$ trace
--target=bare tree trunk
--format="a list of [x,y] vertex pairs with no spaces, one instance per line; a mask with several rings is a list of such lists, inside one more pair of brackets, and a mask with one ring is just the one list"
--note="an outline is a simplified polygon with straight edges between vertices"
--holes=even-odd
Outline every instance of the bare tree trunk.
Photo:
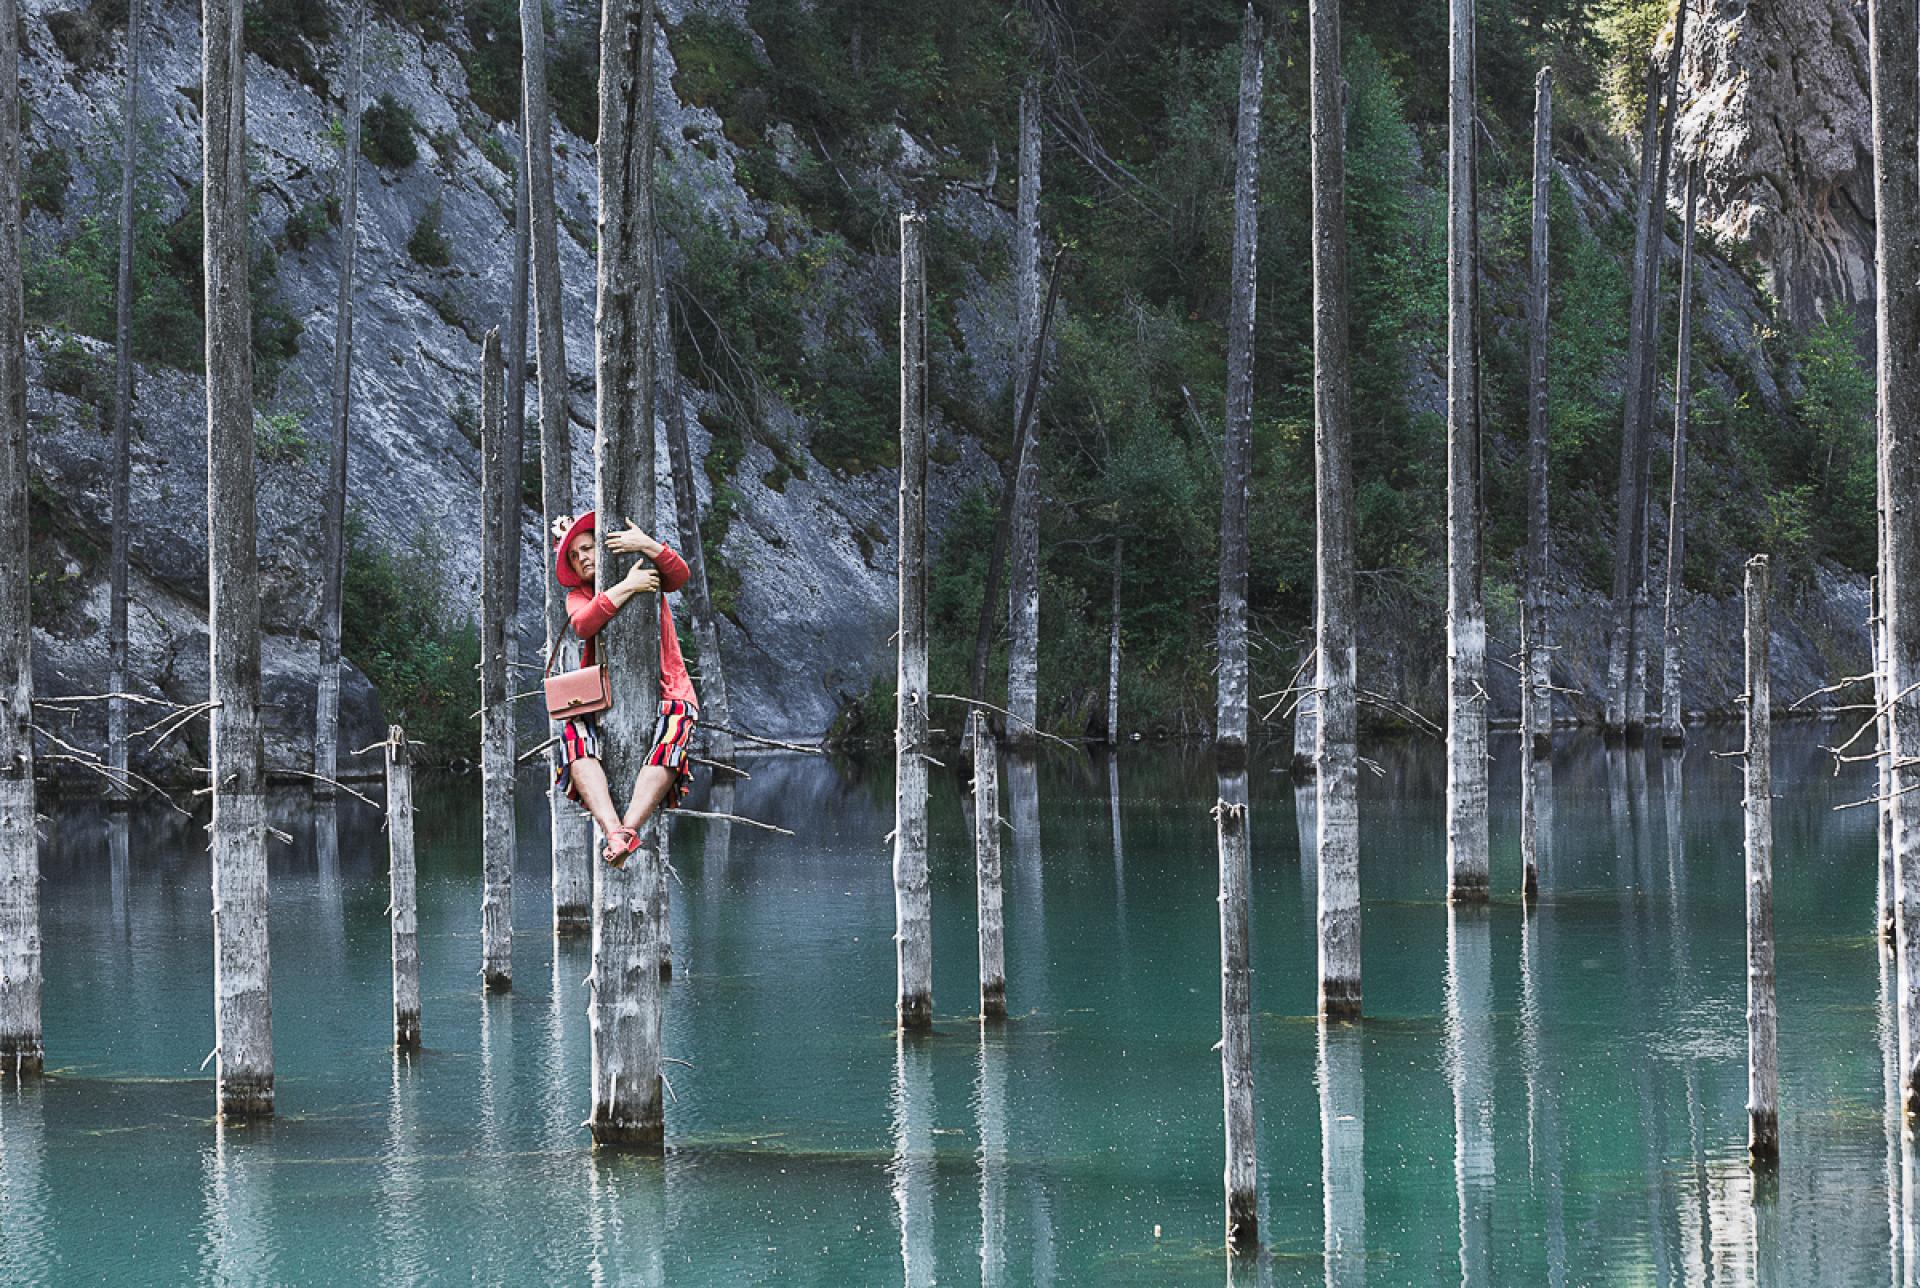
[[1488,842],[1486,626],[1481,586],[1481,536],[1479,520],[1477,331],[1474,304],[1477,267],[1473,241],[1475,210],[1474,0],[1450,0],[1449,190],[1448,239],[1448,697],[1447,852],[1450,901],[1479,902],[1488,898]]
[[1317,801],[1319,1007],[1322,1015],[1336,1020],[1359,1017],[1362,1006],[1358,840],[1352,485],[1344,185],[1344,138],[1338,0],[1311,0],[1310,9],[1312,128],[1312,195],[1317,554],[1315,596],[1319,711],[1315,782]]
[[1123,538],[1115,533],[1111,572],[1111,601],[1109,647],[1109,665],[1106,718],[1108,744],[1118,746],[1121,740],[1119,720],[1119,676],[1120,672]]
[[345,108],[345,137],[341,163],[341,211],[342,247],[337,298],[329,424],[329,464],[323,506],[323,560],[313,757],[313,794],[322,800],[333,797],[337,758],[341,620],[345,566],[347,467],[350,423],[354,279],[358,234],[357,216],[364,49],[365,4],[354,3]]
[[[43,1064],[38,853],[32,735],[30,729],[32,688],[25,337],[21,270],[20,143],[19,94],[0,94],[0,420],[0,640],[0,796],[0,1076],[38,1076]],[[19,85],[19,17],[17,0],[0,0],[0,85]]]
[[1746,724],[1744,817],[1746,873],[1749,1157],[1757,1164],[1777,1163],[1779,1152],[1778,1125],[1777,1033],[1772,894],[1772,846],[1769,643],[1769,569],[1767,556],[1757,555],[1746,564]]
[[1650,514],[1652,451],[1657,363],[1655,352],[1660,333],[1661,285],[1665,245],[1665,224],[1675,122],[1678,112],[1679,77],[1688,8],[1683,2],[1676,9],[1675,30],[1663,83],[1664,104],[1652,210],[1646,284],[1646,325],[1642,339],[1644,351],[1638,366],[1640,384],[1637,392],[1642,441],[1637,447],[1640,475],[1636,486],[1635,561],[1632,649],[1628,679],[1626,724],[1629,737],[1643,737],[1647,722],[1647,680],[1652,648],[1650,605],[1651,541]]
[[1627,688],[1634,633],[1633,606],[1640,457],[1644,444],[1644,427],[1641,421],[1641,364],[1646,361],[1649,302],[1645,296],[1651,239],[1654,229],[1654,184],[1658,145],[1658,125],[1662,82],[1658,63],[1650,57],[1647,65],[1639,174],[1636,195],[1635,245],[1630,270],[1633,288],[1626,355],[1627,371],[1623,387],[1623,421],[1617,502],[1612,591],[1613,630],[1609,639],[1607,692],[1603,727],[1608,736],[1623,736],[1627,723]]
[[529,188],[523,112],[522,145],[515,172],[512,283],[507,330],[501,346],[505,363],[502,516],[506,546],[505,572],[506,636],[509,663],[513,660],[517,635],[514,626],[520,600],[522,565],[521,493],[525,459],[525,418],[530,282],[530,230]]
[[1253,352],[1257,286],[1259,138],[1263,76],[1263,32],[1251,3],[1246,8],[1243,26],[1235,154],[1234,231],[1230,311],[1227,329],[1227,403],[1222,464],[1216,746],[1228,768],[1245,762],[1248,734],[1248,669],[1247,619],[1248,541],[1246,522],[1252,463]]
[[[572,440],[568,407],[568,378],[558,257],[551,114],[547,88],[543,17],[544,5],[537,0],[521,0],[525,141],[540,414],[544,549],[555,539],[551,531],[555,519],[573,514]],[[556,741],[547,758],[551,831],[553,917],[556,934],[582,933],[590,927],[592,892],[592,825],[586,813],[571,804],[559,783],[560,754]],[[564,589],[543,572],[547,650],[568,631]],[[550,723],[550,735],[558,735],[559,725]]]
[[411,752],[403,726],[390,726],[385,749],[387,797],[387,827],[390,857],[390,907],[392,950],[394,1029],[396,1046],[405,1049],[421,1045],[421,1017],[413,805],[411,779]]
[[656,345],[657,396],[663,403],[680,546],[690,573],[682,596],[688,607],[699,655],[701,712],[707,727],[707,748],[714,760],[731,765],[736,754],[716,618],[713,609],[700,527],[695,472],[671,333],[668,297],[656,253],[656,279],[662,283],[657,304]]
[[[1037,740],[1037,668],[1039,621],[1039,467],[1037,445],[1037,418],[1022,415],[1015,431],[1024,439],[1014,479],[1011,574],[1009,584],[1008,708],[1013,717],[1007,731],[1011,747],[1030,752]],[[1040,315],[1041,310],[1039,209],[1041,147],[1039,89],[1031,79],[1024,85],[1020,101],[1019,171],[1015,236],[1016,349],[1013,356],[1014,396],[1017,417],[1029,400],[1028,383],[1039,381]]]
[[910,212],[901,216],[901,291],[900,324],[901,458],[899,486],[896,786],[893,874],[895,897],[899,1026],[904,1030],[932,1027],[932,961],[927,819],[928,700],[926,522],[927,345],[924,216]]
[[203,15],[204,244],[208,471],[208,530],[212,815],[212,851],[218,1104],[223,1117],[270,1116],[274,1109],[265,812],[261,766],[259,594],[248,272],[248,206],[244,96],[243,6],[240,0],[204,0]]
[[1225,1155],[1226,1241],[1231,1252],[1247,1253],[1257,1249],[1259,1242],[1251,1018],[1249,929],[1250,843],[1248,833],[1248,786],[1245,768],[1219,771],[1219,795],[1214,811],[1217,824],[1221,960],[1221,1051],[1224,1099]]
[[1549,332],[1549,221],[1552,163],[1552,70],[1543,66],[1536,78],[1528,300],[1528,526],[1521,609],[1521,840],[1524,898],[1533,898],[1538,888],[1540,762],[1552,755],[1551,626],[1546,607],[1546,583],[1550,561],[1549,506],[1548,340]]
[[997,751],[984,712],[976,707],[969,715],[969,741],[973,750],[974,796],[974,835],[977,877],[977,907],[981,1012],[984,1019],[1006,1018],[1004,918],[1001,857]]
[[[598,263],[596,335],[596,512],[610,517],[599,530],[598,588],[608,587],[621,575],[604,544],[617,516],[651,530],[655,521],[653,208],[652,204],[654,0],[604,0],[601,36]],[[593,1095],[588,1124],[597,1145],[663,1149],[660,952],[657,911],[666,860],[666,828],[657,813],[642,830],[642,846],[620,869],[595,863],[593,958],[589,1006]],[[646,755],[657,713],[660,621],[657,596],[637,596],[597,635],[597,651],[628,695],[601,717],[605,767],[618,800],[628,794]]]
[[512,977],[512,885],[515,829],[512,792],[514,763],[513,716],[507,681],[507,548],[514,536],[506,518],[514,489],[504,476],[503,380],[499,330],[488,330],[482,344],[481,455],[481,620],[480,629],[481,745],[483,828],[482,974],[485,991],[509,991]]
[[128,654],[127,625],[130,476],[130,430],[133,386],[132,319],[134,298],[133,255],[139,79],[144,18],[143,0],[128,0],[126,79],[123,103],[119,249],[116,298],[116,355],[111,494],[111,527],[109,633],[108,720],[108,764],[113,801],[127,800],[127,710],[122,694],[127,692]]
[[1664,659],[1661,703],[1661,745],[1675,747],[1685,744],[1681,698],[1682,642],[1679,618],[1685,538],[1684,492],[1686,439],[1690,409],[1690,370],[1692,259],[1697,192],[1697,166],[1689,162],[1686,179],[1685,220],[1683,225],[1678,308],[1676,374],[1669,507],[1669,530],[1665,579]]
[[1909,1120],[1920,1114],[1920,794],[1920,673],[1920,512],[1911,499],[1920,494],[1920,93],[1920,54],[1915,0],[1868,0],[1876,220],[1876,307],[1878,448],[1886,500],[1882,585],[1891,751],[1899,1037],[1902,1099]]

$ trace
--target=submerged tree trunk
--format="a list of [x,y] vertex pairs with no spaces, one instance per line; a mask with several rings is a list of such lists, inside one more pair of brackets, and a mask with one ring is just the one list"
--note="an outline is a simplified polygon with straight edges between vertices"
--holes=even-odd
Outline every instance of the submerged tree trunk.
[[1244,762],[1249,726],[1247,615],[1248,552],[1247,513],[1251,477],[1254,333],[1257,286],[1259,136],[1263,75],[1262,27],[1251,5],[1247,5],[1243,26],[1236,141],[1231,296],[1227,336],[1227,406],[1222,463],[1216,745],[1226,766]]
[[1549,229],[1552,159],[1552,70],[1542,67],[1536,78],[1528,300],[1528,458],[1527,539],[1521,607],[1521,842],[1524,898],[1531,898],[1538,890],[1541,779],[1539,763],[1552,754],[1551,627],[1546,607],[1546,586],[1550,557],[1548,472],[1550,462],[1548,425]]
[[1016,346],[1013,361],[1016,431],[1023,440],[1015,475],[1009,589],[1008,708],[1012,715],[1007,732],[1010,744],[1017,750],[1031,750],[1037,740],[1037,670],[1039,619],[1039,472],[1036,417],[1022,414],[1030,399],[1037,400],[1039,390],[1027,386],[1040,380],[1040,249],[1039,216],[1041,144],[1039,90],[1030,79],[1023,89],[1020,101],[1019,173],[1015,235]]
[[1225,1143],[1226,1241],[1230,1250],[1243,1254],[1259,1247],[1250,989],[1250,843],[1248,833],[1248,781],[1244,768],[1219,771],[1219,793],[1214,812],[1217,824],[1221,966],[1221,1052],[1224,1099]]
[[930,1029],[932,1021],[931,903],[928,871],[927,764],[929,747],[926,528],[927,343],[926,334],[925,218],[916,212],[901,215],[900,391],[901,407],[897,585],[898,615],[896,694],[896,786],[893,870],[896,918],[898,1022],[902,1029]]
[[1319,707],[1317,762],[1319,1007],[1327,1018],[1357,1018],[1362,1006],[1358,838],[1352,487],[1344,182],[1344,141],[1338,0],[1311,0],[1312,194],[1317,559],[1315,593]]
[[1917,14],[1914,0],[1868,0],[1875,182],[1877,395],[1878,447],[1887,499],[1882,583],[1890,715],[1899,1035],[1902,1098],[1908,1119],[1920,1114],[1920,833],[1920,663],[1920,511],[1911,500],[1920,494],[1920,118],[1920,49],[1916,49]]
[[108,766],[113,801],[127,800],[127,709],[123,694],[128,691],[128,552],[130,533],[130,440],[133,387],[132,319],[134,298],[133,255],[139,79],[144,17],[142,0],[128,0],[125,92],[123,100],[121,180],[116,306],[115,386],[111,486],[111,541],[109,567],[109,637]]
[[1448,231],[1448,572],[1448,691],[1447,848],[1449,900],[1479,903],[1488,897],[1488,819],[1486,627],[1481,585],[1478,474],[1478,425],[1477,325],[1474,310],[1476,264],[1473,233],[1475,217],[1474,0],[1450,0],[1449,188]]
[[669,319],[670,311],[663,275],[656,252],[656,279],[659,283],[656,324],[656,351],[657,395],[663,405],[663,419],[667,432],[679,544],[690,573],[682,597],[688,608],[699,656],[701,713],[707,728],[707,749],[715,761],[730,765],[736,756],[729,703],[701,533],[694,471],[698,467],[692,456]]
[[208,531],[213,895],[218,1112],[231,1118],[272,1115],[274,1104],[265,812],[259,708],[261,679],[251,354],[248,282],[248,213],[242,0],[207,0],[203,7],[204,252],[208,478]]
[[514,489],[506,479],[500,334],[497,328],[487,332],[482,344],[481,455],[481,575],[480,676],[483,840],[482,974],[485,991],[508,991],[512,985],[512,886],[514,842],[512,710],[507,681],[507,548],[513,536],[506,518]]
[[999,1020],[1007,1015],[1006,994],[1004,924],[997,753],[984,711],[976,708],[969,715],[968,741],[972,749],[980,993],[982,1018]]
[[[28,508],[27,398],[21,261],[20,150],[19,94],[0,94],[0,705],[0,893],[0,1076],[38,1076],[43,1064],[38,854],[32,736],[30,728],[32,692]],[[0,0],[0,85],[19,85],[19,18],[17,0]]]
[[1769,573],[1767,556],[1758,555],[1747,563],[1745,591],[1746,636],[1745,653],[1747,682],[1744,816],[1746,879],[1749,1156],[1758,1164],[1778,1160],[1777,1014],[1775,992],[1772,890],[1772,847],[1769,644]]
[[341,161],[341,198],[342,257],[338,283],[329,422],[329,464],[323,506],[324,542],[313,755],[313,794],[322,799],[333,797],[337,761],[341,618],[345,565],[347,466],[350,423],[354,279],[358,234],[357,216],[364,47],[365,4],[354,3],[345,106],[345,138]]
[[1679,613],[1684,558],[1685,516],[1684,512],[1685,456],[1691,393],[1690,367],[1692,260],[1697,191],[1697,165],[1689,162],[1686,178],[1685,217],[1682,233],[1678,309],[1676,370],[1665,588],[1664,653],[1661,704],[1661,745],[1682,746],[1685,740],[1681,699],[1682,643]]
[[[598,262],[596,336],[596,512],[610,517],[599,530],[598,590],[612,585],[621,575],[604,544],[615,515],[651,531],[655,520],[653,220],[652,216],[654,0],[605,0],[601,35]],[[595,862],[593,953],[589,1006],[592,1100],[588,1124],[596,1145],[662,1150],[661,997],[658,910],[666,858],[666,828],[657,813],[642,830],[641,845],[621,869]],[[630,696],[600,717],[605,768],[618,800],[629,792],[648,751],[657,711],[660,629],[658,596],[636,596],[597,635],[597,652]]]
[[[521,0],[526,168],[539,399],[544,548],[550,550],[557,538],[551,529],[556,519],[573,514],[572,438],[568,408],[568,378],[558,258],[551,113],[547,90],[543,4],[537,0]],[[592,896],[592,826],[588,815],[568,801],[558,780],[561,757],[556,740],[547,757],[551,834],[553,920],[556,933],[581,933],[589,928]],[[543,569],[545,646],[548,650],[569,631],[563,588]],[[550,723],[550,735],[558,735],[559,725]]]
[[420,998],[414,821],[411,779],[411,752],[403,726],[390,726],[385,749],[390,876],[390,905],[393,979],[392,986],[395,1043],[400,1048],[417,1048],[421,1041],[421,1002]]

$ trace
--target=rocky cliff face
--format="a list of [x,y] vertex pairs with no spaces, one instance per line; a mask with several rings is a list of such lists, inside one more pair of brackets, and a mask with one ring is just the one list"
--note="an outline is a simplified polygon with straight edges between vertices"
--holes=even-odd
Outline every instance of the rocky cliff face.
[[1864,4],[1854,0],[1714,0],[1703,18],[1693,20],[1683,61],[1683,114],[1676,123],[1677,155],[1698,151],[1703,168],[1702,208],[1711,227],[1730,243],[1747,245],[1763,266],[1786,320],[1804,327],[1836,303],[1850,305],[1863,323],[1871,325],[1873,237],[1870,97]]

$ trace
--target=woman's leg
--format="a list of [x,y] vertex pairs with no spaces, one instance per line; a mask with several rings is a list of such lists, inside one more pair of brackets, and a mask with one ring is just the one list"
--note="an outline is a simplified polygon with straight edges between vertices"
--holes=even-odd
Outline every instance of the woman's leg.
[[621,825],[621,818],[616,812],[604,768],[597,758],[582,755],[570,763],[571,780],[579,799],[600,827],[603,837],[610,837],[614,829]]
[[623,821],[626,826],[638,828],[651,816],[674,786],[679,775],[678,770],[656,765],[649,765],[642,768],[636,779],[633,795]]

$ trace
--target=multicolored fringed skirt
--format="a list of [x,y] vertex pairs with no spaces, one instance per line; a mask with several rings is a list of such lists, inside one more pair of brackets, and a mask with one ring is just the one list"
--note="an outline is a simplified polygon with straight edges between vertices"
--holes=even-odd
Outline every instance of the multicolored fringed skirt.
[[[644,765],[664,767],[676,771],[676,780],[664,803],[669,809],[682,803],[690,789],[691,769],[689,758],[690,741],[698,719],[698,710],[692,703],[682,700],[663,700]],[[580,798],[571,777],[572,761],[585,757],[601,759],[599,722],[595,716],[582,716],[565,721],[560,732],[562,756],[555,784],[563,786],[568,797],[578,802]]]

